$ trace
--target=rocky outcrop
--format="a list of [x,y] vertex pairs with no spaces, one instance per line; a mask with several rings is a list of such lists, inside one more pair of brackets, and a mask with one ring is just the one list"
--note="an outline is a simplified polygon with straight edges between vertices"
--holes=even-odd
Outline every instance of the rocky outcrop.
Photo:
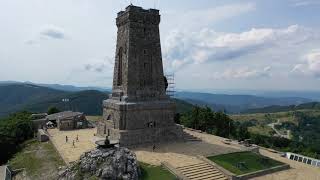
[[139,169],[137,161],[136,156],[133,152],[126,148],[118,148],[115,147],[111,148],[106,149],[100,148],[85,153],[81,155],[80,160],[75,163],[66,169],[59,173],[59,180],[70,180],[87,179],[95,177],[96,179],[109,180],[116,180],[120,179],[127,180],[137,180],[139,175]]

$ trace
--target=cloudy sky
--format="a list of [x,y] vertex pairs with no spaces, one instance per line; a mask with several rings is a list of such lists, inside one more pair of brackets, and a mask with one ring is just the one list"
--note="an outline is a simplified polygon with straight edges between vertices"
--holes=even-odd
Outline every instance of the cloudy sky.
[[[146,8],[159,8],[162,16],[162,21],[160,26],[164,66],[166,73],[175,73],[177,88],[182,89],[236,89],[271,90],[320,90],[320,0],[223,0],[132,0],[133,4],[142,6]],[[115,17],[117,12],[124,9],[131,1],[127,0],[0,0],[0,80],[30,81],[38,83],[56,83],[83,86],[97,86],[110,87],[112,83],[113,64],[116,39]]]

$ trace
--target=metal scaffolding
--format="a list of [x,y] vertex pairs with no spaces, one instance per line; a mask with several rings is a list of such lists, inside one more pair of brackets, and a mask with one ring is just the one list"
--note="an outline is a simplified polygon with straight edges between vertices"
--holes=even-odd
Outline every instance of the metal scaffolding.
[[166,90],[166,94],[171,97],[174,97],[175,93],[175,87],[174,74],[167,74],[164,76],[166,76],[168,84],[168,86]]

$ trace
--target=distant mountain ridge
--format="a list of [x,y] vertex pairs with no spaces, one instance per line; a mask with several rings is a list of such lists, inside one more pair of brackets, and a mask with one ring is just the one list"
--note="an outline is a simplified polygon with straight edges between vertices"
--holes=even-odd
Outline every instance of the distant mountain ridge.
[[57,90],[66,91],[75,92],[80,91],[91,90],[95,90],[103,92],[110,92],[111,90],[111,88],[103,87],[97,87],[93,86],[81,87],[70,85],[52,84],[35,83],[31,82],[27,82],[9,81],[0,81],[0,86],[3,85],[23,84],[26,84],[40,86],[50,88]]
[[[92,90],[73,92],[69,92],[65,91],[57,90],[50,88],[28,84],[13,84],[9,85],[0,85],[0,116],[5,116],[11,113],[19,111],[25,110],[33,112],[46,112],[49,106],[54,106],[61,110],[69,110],[80,111],[85,113],[89,115],[93,115],[102,114],[102,109],[101,105],[103,100],[108,98],[108,93]],[[69,102],[62,102],[62,99],[69,99]]]
[[275,105],[262,108],[250,109],[249,108],[248,110],[241,112],[245,114],[252,113],[270,113],[285,112],[289,111],[304,110],[306,109],[311,110],[320,110],[320,102],[311,102],[309,103],[305,103],[297,105],[281,106],[275,106]]
[[[267,97],[251,95],[241,95],[219,94],[204,93],[183,91],[177,91],[175,94],[175,98],[182,100],[186,103],[190,104],[203,106],[207,106],[211,108],[216,111],[224,111],[228,113],[240,113],[245,111],[249,109],[253,109],[262,108],[270,106],[283,106],[296,105],[315,101],[307,98],[295,97]],[[60,98],[59,101],[64,97],[68,97],[71,93],[78,93],[84,91],[92,91],[90,90],[98,91],[104,95],[112,90],[110,88],[96,87],[79,87],[70,85],[50,84],[39,84],[24,82],[7,81],[3,82],[0,81],[0,88],[7,85],[13,85],[11,86],[20,85],[22,89],[22,87],[30,86],[32,85],[35,87],[43,87],[45,91],[44,92],[48,91],[48,96],[39,96],[44,100],[48,100],[51,96],[55,95],[56,96],[60,94],[60,96],[54,98]],[[19,103],[19,96],[21,101],[26,100],[27,97],[20,97],[20,95],[25,93],[23,91],[29,92],[26,90],[21,90],[17,89],[16,91],[12,89],[12,90],[8,92],[16,92],[16,98],[11,101],[7,98],[11,95],[5,95],[0,92],[0,96],[8,96],[6,98],[7,104],[1,106],[5,101],[0,98],[0,116],[3,111],[12,112],[9,110],[21,108],[22,104]],[[37,97],[29,96],[32,98],[32,102],[37,102]],[[17,104],[15,108],[11,107],[13,102]]]
[[[109,92],[103,92],[95,90],[90,90],[71,92],[58,90],[46,87],[31,84],[19,83],[13,83],[9,84],[0,84],[0,117],[3,117],[15,112],[25,110],[32,112],[46,112],[50,106],[54,106],[61,110],[70,110],[83,112],[87,115],[102,115],[102,101],[107,99]],[[177,112],[183,112],[191,110],[193,105],[182,100],[176,99]],[[63,102],[62,99],[69,99],[69,102]]]
[[190,92],[180,91],[182,92],[176,92],[175,97],[179,99],[182,99],[190,103],[195,104],[202,105],[202,106],[206,105],[216,110],[224,110],[228,113],[239,113],[248,109],[260,108],[269,106],[274,105],[284,106],[291,105],[296,105],[309,102],[312,102],[312,100],[306,98],[294,97],[286,97],[278,98],[264,97],[249,95],[239,95],[217,94]]

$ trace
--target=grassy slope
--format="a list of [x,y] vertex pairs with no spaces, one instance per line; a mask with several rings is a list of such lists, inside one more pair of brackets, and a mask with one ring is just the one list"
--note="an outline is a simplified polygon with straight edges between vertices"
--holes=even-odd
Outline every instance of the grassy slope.
[[251,133],[263,135],[268,136],[272,136],[274,134],[274,130],[271,127],[267,126],[262,126],[258,125],[258,126],[249,127],[248,130]]
[[167,170],[160,166],[155,166],[140,162],[139,163],[139,164],[142,170],[142,175],[141,179],[144,180],[174,180],[177,178]]
[[[269,168],[280,165],[284,164],[282,163],[263,156],[250,152],[236,152],[238,153],[233,153],[215,156],[208,157],[210,160],[218,164],[224,168],[235,174],[239,175],[257,171]],[[239,168],[237,167],[237,163],[238,163],[241,162],[245,163],[245,167]]]
[[63,161],[58,154],[54,148],[53,144],[50,142],[41,143],[34,139],[28,141],[24,143],[24,148],[19,152],[9,161],[9,165],[14,169],[18,169],[25,168],[27,175],[30,179],[56,179],[57,172],[59,166],[63,166],[65,165]]
[[316,110],[310,109],[311,110],[304,109],[306,110],[289,111],[285,112],[267,113],[258,113],[250,114],[232,115],[230,116],[233,120],[242,122],[246,121],[250,121],[255,120],[260,125],[266,125],[270,123],[274,123],[278,120],[281,122],[289,122],[293,123],[297,125],[297,120],[295,117],[294,113],[296,112],[300,112],[308,114],[310,116],[315,116],[313,117],[320,116],[320,110]]
[[[248,130],[252,133],[270,136],[274,134],[274,131],[268,126],[267,125],[271,123],[275,123],[279,120],[281,122],[291,122],[295,124],[297,124],[297,122],[294,115],[294,112],[289,111],[289,112],[268,113],[262,113],[248,114],[234,115],[230,115],[233,120],[242,122],[249,121],[253,121],[256,123],[255,126],[249,127]],[[309,111],[305,110],[301,110],[301,111],[309,113]],[[310,109],[310,113],[312,112],[316,110],[311,110]]]
[[284,112],[289,111],[306,110],[320,110],[320,102],[308,102],[310,103],[305,103],[297,105],[281,106],[274,105],[272,106],[262,107],[264,108],[250,109],[247,110],[243,113],[258,113],[256,112],[265,113],[269,113]]
[[290,111],[288,112],[267,113],[261,113],[249,114],[233,115],[231,116],[233,120],[240,121],[257,120],[258,122],[267,123],[277,122],[277,118],[278,119],[283,122],[287,121],[294,122],[294,117],[293,112]]

